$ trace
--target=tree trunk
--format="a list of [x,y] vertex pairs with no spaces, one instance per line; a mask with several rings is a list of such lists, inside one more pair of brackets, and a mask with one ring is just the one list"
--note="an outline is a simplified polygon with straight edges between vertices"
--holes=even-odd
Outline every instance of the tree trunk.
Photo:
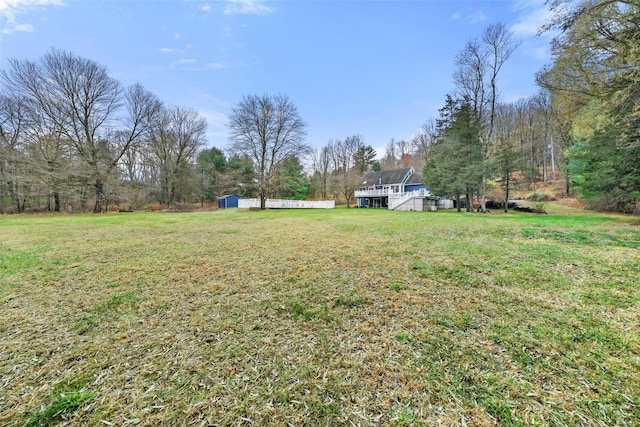
[[14,188],[14,181],[10,180],[7,180],[7,187],[10,197],[15,201],[17,210],[17,213],[22,213],[20,199],[19,193],[16,188],[17,184]]
[[175,181],[175,179],[171,179],[169,186],[169,192],[167,202],[167,209],[171,209],[171,208],[174,204],[176,198],[175,193],[176,195],[176,188],[177,184]]
[[508,211],[509,190],[510,182],[510,173],[507,173],[506,178],[506,183],[504,205],[504,212],[507,213]]
[[569,160],[567,159],[565,163],[565,194],[568,198],[570,190],[570,185],[569,166]]
[[54,212],[60,212],[60,195],[58,191],[54,191]]
[[266,196],[265,194],[261,192],[260,195],[260,209],[262,210],[266,210]]
[[481,192],[481,204],[480,208],[483,213],[486,213],[486,175],[483,171],[482,179]]
[[95,205],[93,211],[93,213],[98,213],[102,212],[102,206],[104,198],[104,186],[103,182],[99,179],[97,179],[95,184],[94,184],[96,200],[95,201]]
[[346,199],[347,204],[347,208],[349,208],[351,203],[351,198],[353,197],[354,193],[353,191],[350,191],[344,194]]

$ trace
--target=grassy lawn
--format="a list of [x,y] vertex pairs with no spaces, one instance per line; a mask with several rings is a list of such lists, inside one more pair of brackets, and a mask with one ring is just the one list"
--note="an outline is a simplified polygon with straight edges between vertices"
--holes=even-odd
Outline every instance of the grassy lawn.
[[467,425],[632,426],[640,421],[640,221],[636,218],[595,214],[548,206],[551,215],[390,212],[382,210],[264,211],[231,210],[199,213],[142,213],[65,216],[0,216],[0,425],[55,425],[65,420],[72,425]]

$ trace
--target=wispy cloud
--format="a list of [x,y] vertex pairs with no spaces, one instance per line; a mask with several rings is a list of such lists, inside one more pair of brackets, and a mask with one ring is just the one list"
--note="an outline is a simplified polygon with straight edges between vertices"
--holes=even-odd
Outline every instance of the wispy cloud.
[[177,40],[181,39],[185,37],[186,36],[180,33],[176,33],[175,35],[175,39]]
[[471,23],[476,23],[484,21],[488,18],[487,17],[485,13],[481,11],[478,11],[468,15],[466,19]]
[[162,53],[171,54],[183,54],[185,53],[184,50],[179,49],[175,48],[168,48],[164,47],[162,48],[156,48],[155,50]]
[[465,15],[460,12],[454,12],[451,16],[451,20],[459,20],[463,19],[468,22],[472,23],[476,23],[481,22],[486,20],[487,18],[486,14],[482,11],[476,11]]
[[27,23],[23,24],[14,23],[13,27],[3,29],[3,34],[10,34],[16,32],[33,32],[33,27],[32,25]]
[[242,61],[213,61],[200,64],[196,59],[188,59],[176,61],[172,64],[172,68],[177,68],[186,71],[199,72],[215,70],[237,69],[238,68],[249,67],[261,65],[261,61],[246,62]]
[[518,17],[515,23],[510,28],[513,34],[523,41],[522,49],[524,54],[538,61],[548,61],[550,57],[549,40],[555,35],[551,32],[547,32],[538,37],[541,29],[544,25],[549,23],[552,17],[552,13],[544,0],[518,0],[514,2],[514,10],[518,13]]
[[183,58],[174,62],[173,65],[180,65],[185,64],[196,63],[197,61],[196,59],[190,58]]
[[212,62],[199,66],[194,66],[182,67],[182,70],[199,72],[200,71],[219,70],[227,68],[227,67],[228,66],[223,63],[219,62]]
[[4,23],[0,29],[2,34],[8,35],[17,32],[30,32],[34,30],[33,25],[28,23],[19,22],[18,17],[27,13],[35,9],[40,9],[55,6],[63,6],[64,2],[61,0],[0,0],[0,20],[4,19]]
[[542,26],[548,23],[552,16],[550,11],[544,1],[538,0],[525,2],[522,1],[516,2],[515,9],[519,11],[520,15],[516,23],[511,27],[511,31],[517,36],[526,37],[538,34]]
[[170,62],[162,66],[159,66],[152,69],[155,72],[163,72],[171,70],[181,72],[202,72],[220,70],[242,66],[243,65],[238,63],[218,62],[201,63],[197,58],[181,58]]
[[200,10],[206,13],[210,13],[212,8],[211,9],[211,5],[207,4],[200,6]]
[[265,15],[271,13],[273,9],[265,4],[267,0],[227,0],[227,4],[224,11],[225,15],[242,14],[254,14]]

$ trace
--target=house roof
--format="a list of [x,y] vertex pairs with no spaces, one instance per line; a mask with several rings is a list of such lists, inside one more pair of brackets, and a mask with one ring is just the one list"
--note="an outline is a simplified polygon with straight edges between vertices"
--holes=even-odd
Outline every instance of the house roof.
[[238,197],[238,195],[234,194],[229,194],[227,195],[219,196],[218,199],[224,199],[232,197]]
[[411,175],[405,184],[423,184],[423,177],[422,173],[416,172],[412,175]]
[[[407,175],[413,171],[413,168],[401,168],[392,170],[374,171],[370,172],[365,176],[362,186],[401,184]],[[414,172],[407,181],[406,184],[413,184],[422,183],[422,174]]]

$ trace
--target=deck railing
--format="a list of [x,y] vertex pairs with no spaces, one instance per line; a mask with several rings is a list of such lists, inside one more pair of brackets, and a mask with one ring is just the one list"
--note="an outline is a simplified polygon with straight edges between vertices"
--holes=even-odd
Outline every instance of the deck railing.
[[403,194],[398,192],[394,192],[388,188],[382,189],[375,189],[357,190],[355,192],[355,197],[390,197],[395,194]]

